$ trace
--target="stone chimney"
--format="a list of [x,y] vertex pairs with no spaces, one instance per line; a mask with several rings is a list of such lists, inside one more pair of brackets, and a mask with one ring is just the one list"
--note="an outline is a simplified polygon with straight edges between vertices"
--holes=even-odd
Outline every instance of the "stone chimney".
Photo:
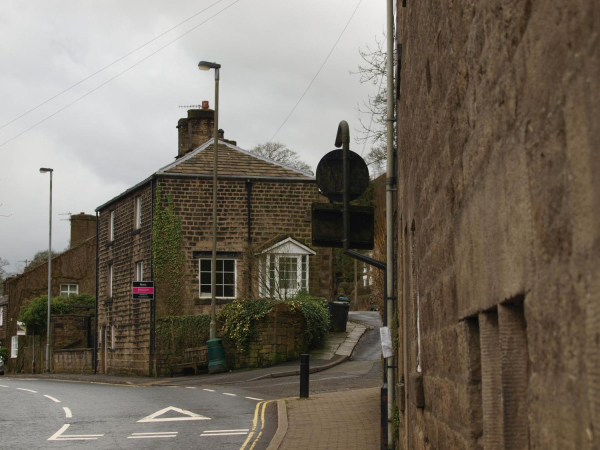
[[96,215],[88,215],[83,212],[79,214],[74,214],[70,216],[71,227],[70,248],[74,247],[91,237],[96,235]]
[[192,109],[188,110],[188,117],[179,119],[177,127],[179,139],[178,148],[178,159],[208,141],[213,137],[214,127],[214,110],[210,109],[208,101],[202,101],[202,109]]

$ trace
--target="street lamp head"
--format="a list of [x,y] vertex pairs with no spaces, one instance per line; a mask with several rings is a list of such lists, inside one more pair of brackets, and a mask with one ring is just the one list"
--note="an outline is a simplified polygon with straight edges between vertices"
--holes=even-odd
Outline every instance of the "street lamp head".
[[221,65],[219,64],[205,61],[201,61],[198,65],[199,70],[205,70],[216,69],[220,69],[221,67]]
[[54,172],[52,168],[40,168],[40,173]]

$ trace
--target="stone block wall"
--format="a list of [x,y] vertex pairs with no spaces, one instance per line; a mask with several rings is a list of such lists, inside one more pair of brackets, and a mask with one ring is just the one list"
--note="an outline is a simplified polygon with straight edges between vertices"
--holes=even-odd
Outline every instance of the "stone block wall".
[[59,350],[55,350],[53,353],[53,372],[58,373],[85,374],[93,374],[93,348],[79,348],[81,349]]
[[299,358],[300,354],[308,351],[308,345],[305,340],[303,332],[303,318],[300,312],[292,312],[288,305],[280,303],[276,305],[270,313],[256,326],[257,336],[250,344],[247,351],[243,352],[239,351],[232,342],[224,338],[223,343],[227,361],[231,369],[266,367],[282,362]]
[[[150,279],[151,261],[151,240],[152,190],[149,182],[101,210],[99,216],[99,229],[98,330],[100,335],[101,347],[98,352],[100,371],[125,374],[148,375],[150,371],[151,321],[151,303],[147,300],[132,300],[132,283],[135,279],[136,262],[144,262],[144,279]],[[142,211],[141,228],[136,229],[134,216],[136,199],[141,196],[142,200]],[[109,241],[110,213],[115,210],[114,240]],[[113,266],[113,291],[110,297],[108,288],[109,264]]]
[[57,350],[77,348],[91,348],[92,340],[91,332],[93,329],[90,316],[76,315],[51,316],[51,339],[52,349]]
[[[401,449],[466,448],[600,449],[600,278],[597,271],[600,266],[600,71],[600,3],[591,1],[453,2],[426,3],[410,1],[398,3],[398,39],[402,44],[402,64],[398,113],[398,278],[401,325],[400,366],[405,368],[407,406],[400,420]],[[425,407],[412,403],[415,376],[422,374]]]

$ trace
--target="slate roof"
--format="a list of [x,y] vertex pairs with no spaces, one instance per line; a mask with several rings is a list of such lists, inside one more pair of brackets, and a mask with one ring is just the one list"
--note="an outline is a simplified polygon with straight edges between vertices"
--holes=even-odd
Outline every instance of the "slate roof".
[[[218,176],[225,176],[296,178],[301,178],[314,181],[314,177],[310,174],[254,154],[241,148],[224,141],[219,140]],[[213,175],[213,138],[183,157],[157,171],[156,174],[165,174]]]

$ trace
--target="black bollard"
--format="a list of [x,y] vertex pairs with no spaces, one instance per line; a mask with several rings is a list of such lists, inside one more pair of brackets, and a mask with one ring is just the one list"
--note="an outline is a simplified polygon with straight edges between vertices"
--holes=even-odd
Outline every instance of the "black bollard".
[[309,354],[301,354],[300,357],[300,398],[309,398]]

